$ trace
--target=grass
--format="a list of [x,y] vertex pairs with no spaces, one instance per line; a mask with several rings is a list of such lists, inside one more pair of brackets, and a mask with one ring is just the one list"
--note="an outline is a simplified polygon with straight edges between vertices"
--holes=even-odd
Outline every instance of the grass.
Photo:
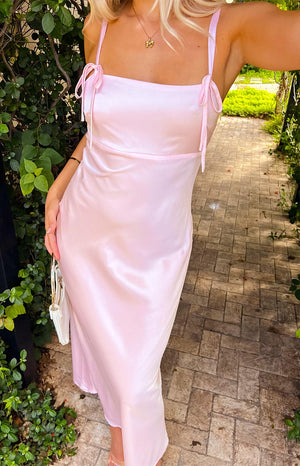
[[245,73],[241,73],[236,80],[236,84],[237,83],[249,84],[251,82],[251,78],[259,78],[263,84],[267,83],[268,84],[269,83],[280,82],[281,72],[276,71],[276,72],[270,70],[266,70],[260,69],[259,71],[251,70],[249,70]]
[[246,88],[229,91],[223,103],[223,114],[231,116],[266,118],[273,116],[275,111],[276,101],[275,95],[265,90],[258,90],[247,86]]

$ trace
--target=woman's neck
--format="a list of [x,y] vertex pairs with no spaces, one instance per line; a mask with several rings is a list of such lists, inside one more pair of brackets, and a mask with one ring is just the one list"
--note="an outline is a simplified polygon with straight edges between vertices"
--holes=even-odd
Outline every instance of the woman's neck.
[[136,14],[138,16],[143,20],[147,19],[154,22],[158,21],[160,17],[159,7],[158,5],[151,11],[152,8],[154,3],[154,0],[131,0],[133,1],[129,3],[129,10],[132,14]]

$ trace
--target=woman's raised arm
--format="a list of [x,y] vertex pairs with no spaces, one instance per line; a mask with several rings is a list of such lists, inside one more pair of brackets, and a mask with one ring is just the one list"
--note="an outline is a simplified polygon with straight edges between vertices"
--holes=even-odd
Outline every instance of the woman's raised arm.
[[249,2],[240,6],[238,14],[238,33],[237,37],[244,64],[245,62],[261,68],[280,71],[300,69],[300,10],[294,11],[283,11],[271,4],[266,2]]

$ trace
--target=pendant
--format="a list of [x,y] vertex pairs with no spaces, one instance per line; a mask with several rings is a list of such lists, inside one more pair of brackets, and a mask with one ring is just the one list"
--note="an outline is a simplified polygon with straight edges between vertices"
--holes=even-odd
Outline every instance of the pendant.
[[152,48],[154,46],[154,42],[151,38],[150,36],[148,39],[148,40],[145,41],[145,47],[148,48]]

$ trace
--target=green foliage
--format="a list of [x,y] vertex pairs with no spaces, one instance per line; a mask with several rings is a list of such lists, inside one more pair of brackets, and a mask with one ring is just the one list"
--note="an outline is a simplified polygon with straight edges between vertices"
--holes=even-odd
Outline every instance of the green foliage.
[[289,427],[291,428],[288,432],[287,436],[288,440],[296,440],[298,443],[300,440],[300,410],[294,410],[294,419],[285,419],[285,424]]
[[281,136],[281,133],[283,121],[283,115],[281,114],[276,114],[272,119],[268,120],[264,123],[264,130],[269,133],[273,135],[276,141],[280,141],[279,140]]
[[81,30],[89,8],[80,0],[21,0],[14,3],[10,0],[0,0],[0,28],[5,39],[0,44],[0,50],[2,57],[0,61],[0,144],[3,157],[22,269],[20,273],[28,273],[21,283],[6,292],[11,297],[18,292],[20,304],[0,302],[0,327],[13,328],[13,319],[26,308],[32,321],[37,358],[40,354],[38,348],[48,341],[52,326],[48,311],[50,293],[48,276],[50,268],[50,257],[44,245],[44,208],[46,195],[55,177],[63,166],[65,160],[75,149],[85,130],[80,120],[80,101],[75,100],[74,89],[84,63],[83,36]]
[[248,84],[250,83],[252,78],[259,79],[263,83],[272,83],[277,82],[280,80],[281,72],[276,72],[255,67],[251,65],[245,65],[242,69],[238,78],[237,77],[237,82],[240,82],[244,84]]
[[52,396],[49,390],[43,392],[33,382],[27,388],[22,388],[22,377],[21,372],[25,371],[26,367],[25,363],[27,354],[25,350],[21,350],[19,363],[14,357],[8,364],[6,359],[4,342],[0,338],[0,464],[12,466],[23,464],[41,466],[46,465],[66,455],[73,456],[77,450],[72,446],[76,438],[74,425],[70,421],[76,418],[75,412],[66,406],[64,401],[60,407],[55,408]]
[[274,114],[276,102],[275,96],[267,91],[254,89],[249,87],[246,88],[229,91],[223,103],[223,115],[249,117],[267,117]]

